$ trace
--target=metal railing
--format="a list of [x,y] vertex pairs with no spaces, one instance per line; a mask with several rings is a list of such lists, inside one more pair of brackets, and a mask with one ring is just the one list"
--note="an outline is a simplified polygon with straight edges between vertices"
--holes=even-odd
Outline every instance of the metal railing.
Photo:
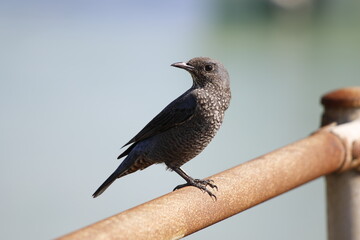
[[350,122],[342,125],[330,124],[320,129],[308,137],[279,149],[210,177],[218,185],[217,202],[194,187],[183,188],[103,220],[64,236],[58,239],[64,240],[85,239],[178,239],[200,230],[236,214],[321,176],[327,175],[328,214],[329,236],[330,240],[351,239],[360,239],[360,194],[353,194],[355,190],[360,191],[360,174],[354,169],[359,168],[360,156],[360,88],[348,88],[335,91],[324,96],[321,101],[325,107],[322,121],[323,125],[333,122],[343,123]]

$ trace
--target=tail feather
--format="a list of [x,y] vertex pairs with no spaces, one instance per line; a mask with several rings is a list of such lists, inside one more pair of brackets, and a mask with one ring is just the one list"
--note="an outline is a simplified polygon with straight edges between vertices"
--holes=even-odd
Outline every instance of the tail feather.
[[95,192],[92,196],[95,198],[102,194],[117,178],[116,174],[115,174],[116,172],[116,171],[107,179],[106,180]]
[[102,194],[116,179],[122,177],[126,175],[134,172],[138,170],[141,170],[153,164],[153,162],[147,161],[146,161],[142,158],[138,158],[138,156],[134,155],[129,156],[129,154],[125,159],[120,165],[105,181],[95,192],[92,196],[95,198]]
[[105,181],[95,192],[92,196],[95,198],[102,194],[116,179],[121,177],[125,175],[127,175],[128,165],[125,158],[125,160],[120,165]]

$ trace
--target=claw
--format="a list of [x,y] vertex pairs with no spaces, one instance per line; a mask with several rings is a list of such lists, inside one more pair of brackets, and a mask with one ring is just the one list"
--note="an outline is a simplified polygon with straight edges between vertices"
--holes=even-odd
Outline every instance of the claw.
[[215,190],[218,191],[218,187],[214,184],[213,185],[214,181],[210,179],[206,179],[202,180],[200,179],[196,179],[193,181],[197,182],[202,185],[209,186],[213,189],[217,189]]
[[217,199],[216,195],[206,188],[208,186],[213,189],[216,189],[218,192],[218,188],[214,183],[213,185],[214,181],[209,179],[209,180],[194,179],[193,181],[190,181],[185,184],[182,184],[175,187],[173,191],[188,186],[193,186],[199,189],[204,192],[208,193],[208,195],[216,201]]

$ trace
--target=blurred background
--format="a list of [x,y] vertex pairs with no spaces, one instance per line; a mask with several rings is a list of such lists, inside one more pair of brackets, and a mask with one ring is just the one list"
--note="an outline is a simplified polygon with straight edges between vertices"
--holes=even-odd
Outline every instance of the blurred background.
[[[319,126],[322,109],[319,103],[320,97],[327,92],[341,87],[359,85],[360,65],[360,1],[350,0],[289,0],[157,1],[136,0],[132,1],[40,1],[2,0],[0,4],[0,174],[0,230],[2,239],[49,239],[57,237],[167,193],[183,181],[177,174],[166,171],[164,165],[157,165],[118,180],[99,198],[94,199],[90,196],[121,162],[115,159],[121,151],[120,147],[136,134],[141,128],[171,101],[191,86],[191,78],[187,72],[170,67],[173,62],[186,61],[197,56],[208,56],[222,61],[231,75],[233,97],[223,125],[216,137],[203,153],[182,168],[193,177],[204,178],[307,136]],[[326,215],[324,178],[314,181],[192,235],[186,239],[218,239],[224,236],[228,239],[326,239]]]

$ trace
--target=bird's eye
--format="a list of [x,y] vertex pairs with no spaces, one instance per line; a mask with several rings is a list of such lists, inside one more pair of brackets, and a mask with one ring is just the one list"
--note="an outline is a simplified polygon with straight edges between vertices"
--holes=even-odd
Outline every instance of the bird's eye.
[[213,66],[211,65],[205,65],[205,71],[207,71],[208,72],[213,70]]

